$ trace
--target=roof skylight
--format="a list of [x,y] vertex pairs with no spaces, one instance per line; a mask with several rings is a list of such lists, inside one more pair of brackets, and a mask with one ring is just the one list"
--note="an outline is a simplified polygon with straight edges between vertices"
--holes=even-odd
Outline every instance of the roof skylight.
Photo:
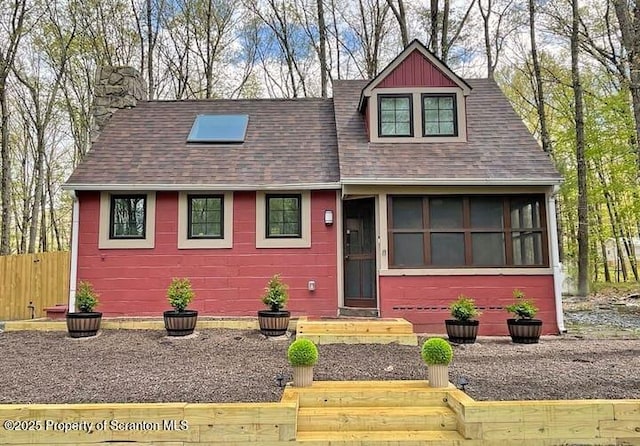
[[233,115],[201,114],[197,115],[186,142],[218,143],[239,143],[244,142],[249,116],[245,114]]

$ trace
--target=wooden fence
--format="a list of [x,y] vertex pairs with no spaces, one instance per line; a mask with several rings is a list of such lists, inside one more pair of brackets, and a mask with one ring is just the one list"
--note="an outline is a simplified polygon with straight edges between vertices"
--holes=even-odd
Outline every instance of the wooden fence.
[[17,320],[44,317],[45,313],[44,308],[58,304],[66,304],[68,300],[70,264],[70,252],[49,252],[45,253],[4,256],[0,256],[0,320]]

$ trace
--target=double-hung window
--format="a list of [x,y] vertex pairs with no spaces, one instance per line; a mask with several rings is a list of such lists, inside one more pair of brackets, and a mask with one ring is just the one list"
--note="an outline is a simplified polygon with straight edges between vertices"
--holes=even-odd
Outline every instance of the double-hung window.
[[301,218],[302,220],[301,205],[302,197],[301,194],[266,194],[266,238],[302,238],[302,227]]
[[224,195],[188,195],[187,199],[188,211],[188,232],[187,237],[190,239],[220,239],[224,238]]
[[545,222],[544,195],[527,195],[520,196],[389,196],[388,205],[390,268],[483,267],[548,266],[547,237]]
[[412,101],[412,95],[408,94],[404,95],[378,95],[378,132],[381,137],[408,137],[413,136]]
[[144,239],[146,235],[146,218],[147,208],[146,204],[147,196],[144,194],[134,195],[112,195],[110,202],[109,235],[109,239]]

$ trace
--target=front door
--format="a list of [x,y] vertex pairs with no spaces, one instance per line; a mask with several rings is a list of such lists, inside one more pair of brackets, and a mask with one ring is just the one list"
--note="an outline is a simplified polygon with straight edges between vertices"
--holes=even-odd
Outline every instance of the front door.
[[346,307],[377,308],[376,291],[376,281],[375,220],[374,215],[375,203],[374,198],[344,200],[344,232],[343,236],[344,246],[344,303]]

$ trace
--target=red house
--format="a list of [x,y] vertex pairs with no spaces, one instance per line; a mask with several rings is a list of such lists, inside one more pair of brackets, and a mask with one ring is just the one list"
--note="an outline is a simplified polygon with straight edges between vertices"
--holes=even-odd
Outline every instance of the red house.
[[519,288],[537,303],[544,333],[563,331],[554,196],[560,176],[492,79],[461,79],[417,41],[413,42],[372,81],[334,81],[333,99],[140,101],[126,94],[133,84],[126,70],[105,71],[97,89],[99,122],[106,121],[85,160],[80,164],[65,185],[75,196],[70,304],[73,309],[76,280],[90,280],[101,295],[99,310],[108,316],[157,316],[168,307],[164,293],[172,277],[190,277],[197,295],[192,307],[209,316],[254,316],[263,306],[259,298],[268,278],[278,272],[289,285],[291,297],[287,307],[294,316],[335,316],[359,311],[378,317],[403,317],[412,322],[417,332],[443,332],[450,302],[462,293],[474,298],[482,310],[480,334],[506,334],[506,305],[512,302],[512,289]]

